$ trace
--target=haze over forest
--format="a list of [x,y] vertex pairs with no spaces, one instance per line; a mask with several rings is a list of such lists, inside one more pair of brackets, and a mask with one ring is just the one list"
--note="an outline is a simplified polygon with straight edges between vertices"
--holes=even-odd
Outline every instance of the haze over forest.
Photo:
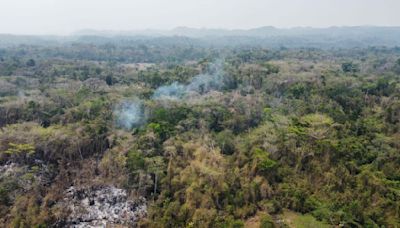
[[196,28],[227,29],[251,29],[266,26],[274,26],[280,28],[307,27],[327,28],[333,26],[400,26],[400,17],[398,13],[400,2],[396,0],[325,0],[321,1],[309,0],[221,0],[217,1],[211,0],[198,1],[194,0],[151,0],[147,1],[139,0],[117,0],[113,1],[103,0],[37,0],[33,1],[25,0],[2,0],[0,10],[0,33],[30,35],[70,35],[77,31],[85,29],[103,30],[126,31],[150,29],[167,30],[182,26]]
[[0,227],[31,228],[59,227],[80,228],[129,228],[134,227],[153,228],[269,228],[400,227],[400,13],[400,1],[396,0],[200,0],[0,0]]

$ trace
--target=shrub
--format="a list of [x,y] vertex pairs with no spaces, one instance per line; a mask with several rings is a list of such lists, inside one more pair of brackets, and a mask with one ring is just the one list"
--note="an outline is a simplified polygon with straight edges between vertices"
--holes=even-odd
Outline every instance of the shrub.
[[275,225],[271,217],[267,215],[263,215],[262,217],[261,215],[260,224],[260,228],[274,228],[275,226]]

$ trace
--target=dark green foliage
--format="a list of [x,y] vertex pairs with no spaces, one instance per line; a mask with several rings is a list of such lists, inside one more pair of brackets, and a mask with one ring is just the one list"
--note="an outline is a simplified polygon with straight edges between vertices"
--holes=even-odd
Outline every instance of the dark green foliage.
[[272,219],[268,216],[264,216],[266,215],[262,216],[260,220],[261,220],[260,223],[260,228],[272,228],[276,227]]
[[129,151],[127,155],[127,159],[126,163],[127,167],[130,171],[131,172],[136,172],[145,168],[145,161],[143,155],[139,152],[135,151],[131,150],[133,151]]
[[107,75],[105,80],[107,84],[107,85],[111,86],[115,83],[114,82],[112,75]]
[[36,64],[35,60],[31,59],[29,59],[26,63],[27,66],[32,67],[36,65]]
[[222,153],[228,155],[232,155],[235,151],[235,147],[234,136],[232,132],[228,130],[220,132],[216,135],[216,136],[215,140],[220,148]]
[[287,91],[289,95],[297,99],[304,98],[302,99],[307,99],[310,95],[312,91],[312,89],[308,84],[302,83],[297,83],[289,87]]
[[182,120],[186,118],[190,113],[189,109],[185,107],[164,108],[160,107],[162,108],[157,108],[154,110],[152,115],[149,121],[148,128],[152,129],[160,138],[162,142],[163,141],[173,134],[174,134],[175,130],[175,126]]
[[175,107],[171,108],[158,108],[155,110],[151,120],[155,122],[163,122],[167,123],[171,125],[175,125],[180,121],[187,117],[190,112],[189,108],[183,107]]
[[276,161],[273,160],[269,158],[269,156],[268,152],[266,152],[260,149],[255,149],[254,152],[254,156],[257,164],[257,168],[261,171],[266,172],[270,172],[275,169],[277,165]]
[[8,205],[10,201],[8,194],[8,190],[2,187],[0,187],[0,205]]
[[342,67],[343,72],[348,73],[355,73],[359,71],[358,65],[355,64],[351,62],[344,62],[346,63],[342,63],[341,67]]

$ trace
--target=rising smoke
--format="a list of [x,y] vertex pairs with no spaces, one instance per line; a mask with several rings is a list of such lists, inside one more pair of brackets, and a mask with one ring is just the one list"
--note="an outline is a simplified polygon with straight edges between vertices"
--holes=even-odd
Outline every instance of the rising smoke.
[[161,86],[155,90],[153,94],[152,99],[161,100],[179,100],[183,98],[186,94],[187,90],[186,86],[177,82],[173,82],[172,84],[164,86]]
[[185,99],[187,95],[194,93],[200,94],[204,94],[209,92],[213,90],[218,90],[223,88],[225,80],[225,75],[223,69],[222,61],[217,61],[209,66],[209,72],[205,74],[201,74],[193,77],[189,84],[185,85],[177,82],[173,82],[172,84],[160,87],[156,89],[151,99],[160,100],[176,100]]
[[146,114],[145,107],[142,101],[138,99],[134,99],[130,100],[126,100],[118,104],[114,111],[114,113],[116,117],[116,122],[118,127],[121,127],[127,129],[132,129],[132,128],[140,126],[146,122]]
[[[176,82],[174,82],[169,85],[161,86],[155,90],[151,98],[154,100],[163,101],[180,101],[186,99],[188,99],[189,95],[196,94],[202,95],[214,90],[221,90],[225,85],[226,77],[223,68],[223,61],[220,60],[210,65],[206,73],[195,76],[188,84],[183,84]],[[138,99],[133,99],[131,100],[126,100],[118,104],[114,112],[117,119],[117,124],[118,126],[129,130],[135,127],[140,126],[145,123],[147,118],[146,109],[142,101]]]

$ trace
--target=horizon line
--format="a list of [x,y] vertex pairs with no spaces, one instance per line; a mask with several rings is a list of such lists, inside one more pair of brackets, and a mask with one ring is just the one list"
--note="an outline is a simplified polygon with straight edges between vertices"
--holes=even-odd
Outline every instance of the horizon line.
[[44,34],[36,33],[20,33],[0,32],[0,35],[23,36],[32,36],[43,37],[48,36],[63,37],[82,36],[86,35],[79,35],[80,32],[88,32],[86,31],[95,32],[109,32],[118,33],[141,32],[172,32],[179,29],[207,30],[221,30],[229,32],[232,31],[248,31],[265,28],[268,28],[280,30],[308,29],[321,29],[344,28],[400,28],[400,25],[345,25],[318,26],[298,26],[282,27],[270,25],[266,25],[262,26],[247,28],[235,28],[213,27],[177,26],[170,28],[163,28],[165,29],[157,28],[138,28],[118,30],[119,29],[108,29],[86,28],[78,29],[74,31],[67,33],[63,34],[51,33],[42,33]]

